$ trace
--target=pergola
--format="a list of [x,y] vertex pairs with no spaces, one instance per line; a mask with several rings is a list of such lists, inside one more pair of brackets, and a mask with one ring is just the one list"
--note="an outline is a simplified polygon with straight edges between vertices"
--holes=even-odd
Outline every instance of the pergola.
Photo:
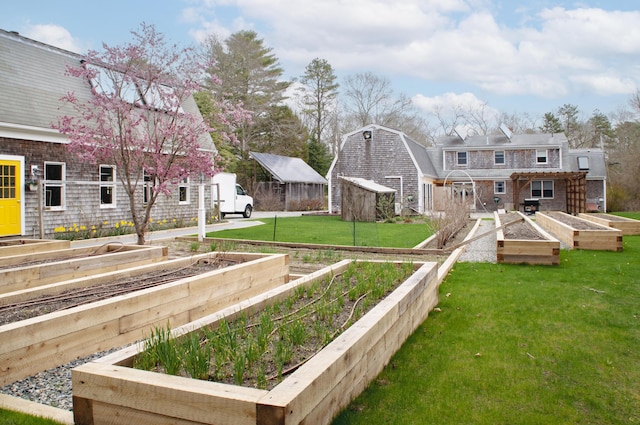
[[529,186],[533,180],[546,179],[561,180],[565,180],[566,184],[566,199],[567,213],[576,215],[575,214],[586,212],[586,171],[568,172],[514,172],[510,176],[513,186],[514,205],[516,205],[521,191]]

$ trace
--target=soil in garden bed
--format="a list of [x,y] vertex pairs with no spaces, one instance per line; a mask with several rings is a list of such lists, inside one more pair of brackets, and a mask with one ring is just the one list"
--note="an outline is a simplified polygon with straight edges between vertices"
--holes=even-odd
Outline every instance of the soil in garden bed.
[[6,324],[70,308],[108,298],[133,292],[139,290],[153,287],[172,282],[182,278],[193,276],[226,267],[238,263],[236,261],[220,257],[207,260],[201,259],[188,266],[177,269],[162,269],[132,277],[117,279],[107,283],[94,285],[84,288],[74,288],[57,295],[43,296],[17,303],[0,306],[0,326]]
[[[546,240],[546,238],[542,235],[525,220],[521,220],[519,223],[515,223],[508,226],[503,229],[504,238],[512,240]],[[500,218],[502,225],[507,224],[522,218],[519,214],[513,213],[508,213],[510,214],[501,215]]]
[[156,328],[145,343],[147,349],[136,357],[134,367],[141,369],[201,379],[265,389],[272,389],[286,376],[316,354],[325,346],[368,311],[415,271],[412,263],[393,264],[388,262],[378,263],[354,262],[341,274],[323,279],[306,288],[299,288],[293,296],[256,314],[241,317],[230,322],[223,321],[214,329],[205,328],[176,339],[170,337],[170,330]]
[[568,225],[577,230],[611,230],[598,224],[592,223],[584,219],[582,219],[569,215],[561,213],[555,212],[545,212],[545,214],[554,219],[558,221]]

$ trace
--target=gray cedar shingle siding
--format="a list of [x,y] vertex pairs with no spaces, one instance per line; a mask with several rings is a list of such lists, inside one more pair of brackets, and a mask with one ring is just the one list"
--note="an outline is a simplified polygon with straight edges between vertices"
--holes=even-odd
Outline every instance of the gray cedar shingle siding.
[[[423,146],[411,140],[400,132],[377,125],[370,125],[346,135],[339,155],[331,167],[331,194],[332,210],[340,209],[340,186],[335,183],[338,175],[370,179],[397,190],[399,199],[401,192],[405,206],[418,210],[417,200],[422,178],[426,182],[433,180],[441,182],[445,179],[466,182],[471,178],[476,186],[476,208],[493,210],[506,204],[518,208],[525,198],[531,198],[531,188],[529,184],[514,198],[511,175],[516,172],[533,173],[561,173],[555,177],[551,174],[545,176],[543,180],[554,180],[554,198],[541,200],[541,208],[547,210],[556,209],[564,211],[567,207],[567,184],[563,172],[578,171],[577,156],[587,156],[590,167],[587,177],[587,197],[589,201],[605,197],[605,180],[606,172],[603,152],[597,148],[585,151],[569,150],[567,138],[562,134],[534,134],[512,135],[509,139],[505,135],[471,136],[462,140],[456,136],[439,137],[433,146]],[[505,181],[505,194],[494,194],[494,181]],[[537,163],[537,149],[545,149],[547,153],[547,163]],[[505,164],[497,165],[494,159],[495,151],[504,151]],[[467,152],[467,165],[457,165],[457,152]],[[367,143],[361,135],[364,130],[372,131],[372,138]],[[403,188],[399,184],[400,180],[385,178],[392,175],[403,176]],[[496,196],[501,198],[499,206],[492,199]],[[407,202],[409,196],[413,197],[413,202]]]
[[[367,179],[396,190],[396,202],[404,202],[405,206],[414,207],[418,198],[418,171],[407,148],[398,132],[394,132],[375,126],[371,126],[372,136],[371,140],[365,141],[361,132],[354,133],[345,138],[340,154],[336,160],[331,171],[332,201],[334,208],[340,209],[341,199],[340,186],[337,176],[356,177]],[[400,185],[400,178],[388,178],[392,176],[402,176],[402,189]],[[407,202],[408,195],[414,199],[411,203]],[[400,200],[400,193],[403,194],[404,199]]]
[[[73,113],[72,109],[59,101],[68,92],[74,92],[79,99],[87,99],[92,95],[87,81],[64,74],[67,66],[79,66],[82,56],[25,38],[0,29],[0,114],[0,155],[13,155],[23,157],[25,169],[21,170],[23,178],[28,178],[32,164],[44,169],[44,161],[62,162],[66,164],[65,199],[64,209],[53,211],[43,210],[44,237],[52,237],[54,228],[76,224],[89,227],[108,221],[111,227],[116,221],[130,220],[129,201],[122,187],[116,186],[116,208],[100,208],[99,165],[82,163],[66,150],[66,138],[50,128],[60,116]],[[188,221],[197,216],[197,187],[191,186],[190,204],[178,205],[178,187],[174,186],[168,198],[161,194],[152,214],[155,220]],[[26,222],[21,234],[28,236],[39,236],[39,226],[37,193],[25,191],[20,206]],[[201,148],[208,151],[215,151],[212,139],[206,132],[200,138]],[[183,108],[186,112],[197,113],[198,109],[194,100],[190,98],[184,101]],[[206,186],[206,205],[210,207],[210,187]],[[142,187],[138,198],[142,200]]]

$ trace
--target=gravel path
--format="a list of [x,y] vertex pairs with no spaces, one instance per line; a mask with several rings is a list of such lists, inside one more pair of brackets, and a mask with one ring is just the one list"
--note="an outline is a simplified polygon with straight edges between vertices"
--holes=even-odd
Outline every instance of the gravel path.
[[[466,248],[459,258],[458,262],[485,262],[496,263],[497,252],[496,249],[496,233],[492,232],[486,236],[478,239],[468,244]],[[481,219],[480,224],[473,236],[478,236],[491,231],[495,228],[495,223],[493,219]]]

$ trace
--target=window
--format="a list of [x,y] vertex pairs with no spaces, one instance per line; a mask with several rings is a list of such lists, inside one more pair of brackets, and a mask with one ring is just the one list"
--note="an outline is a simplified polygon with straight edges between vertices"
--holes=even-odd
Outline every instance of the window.
[[57,209],[59,210],[64,209],[65,203],[65,174],[66,168],[64,163],[45,162],[44,166],[45,192],[45,206],[50,209],[54,210]]
[[494,154],[494,163],[497,165],[501,165],[505,164],[505,152],[503,151],[495,151]]
[[186,177],[180,181],[179,186],[179,204],[189,204],[190,202],[189,179]]
[[153,195],[154,177],[145,170],[143,176],[143,182],[144,180],[143,189],[143,203],[146,204],[150,201]]
[[506,186],[505,181],[494,181],[494,194],[505,194],[506,192]]
[[554,198],[554,182],[551,180],[534,180],[531,184],[531,194],[532,198]]
[[578,169],[582,171],[589,170],[589,158],[584,156],[580,156],[577,158],[578,164]]
[[100,203],[101,207],[115,207],[115,185],[116,171],[114,166],[100,165],[100,182]]
[[456,165],[460,165],[459,166],[463,165],[467,165],[467,152],[463,152],[457,152],[457,160]]
[[16,187],[16,165],[2,165],[0,168],[0,199],[15,199],[17,194]]
[[536,163],[539,164],[546,164],[547,162],[547,150],[545,149],[537,149],[536,152]]

